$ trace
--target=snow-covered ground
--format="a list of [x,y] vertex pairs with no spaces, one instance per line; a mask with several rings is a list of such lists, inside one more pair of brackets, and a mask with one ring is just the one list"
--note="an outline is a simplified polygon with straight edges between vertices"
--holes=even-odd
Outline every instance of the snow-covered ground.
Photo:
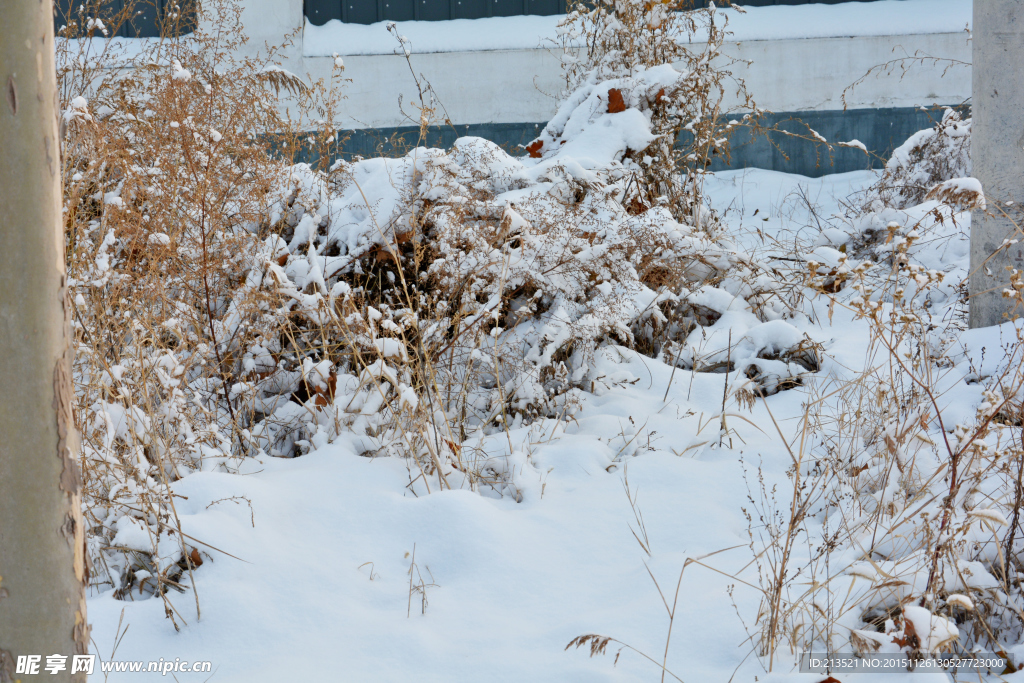
[[[668,654],[668,668],[686,681],[729,681],[768,680],[748,640],[759,601],[743,509],[761,471],[767,486],[785,487],[790,458],[772,424],[775,420],[790,439],[798,431],[805,391],[799,388],[759,400],[751,412],[727,401],[728,432],[719,446],[720,418],[727,375],[679,370],[623,348],[607,347],[602,358],[611,388],[586,397],[575,419],[561,423],[551,420],[488,437],[480,446],[511,474],[522,501],[459,490],[425,493],[404,459],[359,457],[343,438],[297,459],[248,459],[237,474],[198,471],[174,485],[184,531],[201,542],[203,564],[195,573],[201,617],[190,592],[172,599],[186,625],[176,633],[159,600],[117,601],[107,591],[88,602],[96,653],[109,660],[118,637],[115,660],[211,660],[216,681],[651,681],[660,676],[658,667],[627,650],[614,666],[614,654],[590,658],[586,649],[565,651],[568,641],[587,632],[612,636],[661,661],[670,624],[653,575],[670,605],[684,560],[721,551],[684,571]],[[841,201],[877,180],[871,171],[812,179],[764,170],[722,172],[708,179],[709,196],[738,240],[753,253],[775,240],[785,243],[814,222],[802,193],[822,216],[841,211]],[[833,316],[794,325],[827,348],[821,375],[863,366],[868,327],[838,308]],[[787,680],[815,682],[822,676],[794,674],[788,661],[775,671]],[[110,680],[149,680],[158,674],[111,674]],[[626,481],[646,530],[646,538],[626,496]],[[177,674],[178,681],[199,681],[210,675]],[[649,544],[649,558],[633,533]]]
[[[276,117],[258,125],[182,115],[213,90],[199,79],[221,39],[198,32],[146,80],[112,79],[109,91],[68,101],[64,121],[102,136],[76,138],[68,203],[90,195],[100,213],[67,211],[77,221],[72,292],[82,333],[74,370],[83,439],[93,653],[117,662],[213,662],[213,674],[175,672],[177,680],[278,681],[663,680],[672,680],[837,682],[794,668],[799,651],[927,654],[1002,650],[1024,665],[1024,591],[1011,561],[1024,555],[1021,535],[1024,402],[1024,322],[966,330],[970,210],[987,206],[969,159],[971,122],[952,110],[898,148],[883,170],[811,179],[769,171],[699,172],[739,122],[721,107],[728,76],[712,65],[723,43],[714,8],[684,15],[635,0],[635,13],[579,19],[597,50],[565,71],[572,89],[522,158],[480,138],[462,137],[448,150],[416,148],[399,158],[356,159],[321,170],[254,151],[241,185],[224,188],[231,219],[209,217],[186,176],[162,171],[202,160],[202,177],[238,177],[232,140],[248,150],[252,129],[281,129]],[[233,85],[263,81],[268,70],[247,65],[216,81],[237,111],[254,110],[252,91]],[[676,41],[690,18],[712,34],[703,54],[684,51]],[[655,26],[647,45],[624,54],[620,40]],[[116,335],[142,312],[116,354],[96,342]],[[1024,282],[1015,274],[1004,295],[1024,308]],[[114,681],[164,677],[160,671],[113,673]],[[141,117],[102,104],[152,103]],[[681,157],[671,147],[682,129],[695,136]],[[141,238],[158,268],[138,269]],[[214,298],[207,278],[225,272]]]

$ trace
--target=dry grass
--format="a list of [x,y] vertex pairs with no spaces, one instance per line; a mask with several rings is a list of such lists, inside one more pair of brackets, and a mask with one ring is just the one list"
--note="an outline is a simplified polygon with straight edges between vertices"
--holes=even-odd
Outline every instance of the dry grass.
[[[309,122],[283,120],[275,99],[283,92],[297,98],[307,112],[337,102],[325,84],[308,84],[276,67],[276,51],[249,60],[236,57],[245,39],[238,21],[239,7],[231,2],[210,2],[202,9],[216,33],[197,29],[183,39],[180,14],[167,17],[163,40],[145,44],[140,54],[128,54],[107,36],[132,17],[134,4],[87,31],[73,22],[58,40],[66,249],[71,297],[74,301],[76,421],[81,433],[93,586],[113,588],[118,597],[164,596],[168,617],[177,625],[185,619],[166,597],[168,589],[182,591],[195,565],[197,540],[182,535],[170,484],[197,468],[225,467],[251,449],[246,430],[250,416],[230,390],[229,380],[241,371],[241,352],[256,339],[278,335],[279,325],[261,314],[267,302],[246,278],[259,248],[259,234],[278,229],[267,221],[275,186],[283,183],[288,164],[267,152],[266,133],[281,132],[295,140]],[[135,522],[148,541],[126,533],[118,543],[117,533]]]
[[[910,254],[916,242],[951,218],[947,212],[933,211],[911,226],[892,224],[885,244],[874,244],[875,259],[821,273],[812,261],[805,283],[869,324],[871,338],[863,372],[811,384],[788,475],[794,488],[783,498],[759,476],[750,496],[751,543],[763,598],[752,641],[770,671],[781,648],[791,651],[869,652],[891,641],[916,657],[930,654],[902,614],[904,606],[915,605],[960,624],[961,636],[956,648],[1007,652],[1024,632],[1024,602],[1019,577],[1020,438],[1019,403],[1024,387],[1024,340],[1019,333],[991,352],[1000,360],[994,372],[977,376],[986,396],[974,417],[951,424],[943,409],[956,389],[962,350],[955,342],[966,303],[960,300],[946,310],[929,307],[930,292],[943,285],[943,273],[921,268]],[[985,201],[961,182],[946,182],[953,169],[938,127],[921,150],[913,144],[916,169],[931,168],[937,176],[926,180],[916,197],[945,201],[961,210]],[[889,185],[907,167],[891,165],[875,192],[903,203],[912,184]],[[798,533],[812,553],[809,561],[795,561],[792,540]],[[1019,290],[1012,286],[1006,294],[1019,300]],[[948,114],[945,124],[954,125],[960,120]],[[928,155],[945,157],[935,163]]]

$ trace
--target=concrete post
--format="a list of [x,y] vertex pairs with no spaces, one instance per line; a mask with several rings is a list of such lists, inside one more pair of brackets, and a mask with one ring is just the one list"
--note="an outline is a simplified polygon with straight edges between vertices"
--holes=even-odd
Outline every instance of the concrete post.
[[[972,157],[973,175],[981,182],[989,204],[989,215],[976,210],[972,215],[971,230],[969,324],[971,328],[995,325],[1005,321],[1013,306],[1012,300],[1002,298],[1002,291],[1009,283],[1008,266],[1024,271],[1024,234],[994,206],[1010,200],[1024,207],[1024,81],[1021,77],[1024,66],[1024,4],[1019,0],[974,0],[973,10],[972,127]],[[992,256],[1005,239],[1021,239],[1019,244]],[[1010,212],[1020,224],[1020,215],[1015,208]]]
[[[249,41],[238,53],[242,56],[254,56],[258,53],[265,54],[268,45],[275,46],[281,44],[285,36],[303,28],[304,22],[303,0],[235,0],[241,11],[239,18]],[[302,37],[300,32],[291,47],[280,54],[290,69],[299,74],[301,69]],[[218,29],[213,23],[206,23],[204,28],[214,33]],[[209,22],[216,17],[205,16],[205,21]]]

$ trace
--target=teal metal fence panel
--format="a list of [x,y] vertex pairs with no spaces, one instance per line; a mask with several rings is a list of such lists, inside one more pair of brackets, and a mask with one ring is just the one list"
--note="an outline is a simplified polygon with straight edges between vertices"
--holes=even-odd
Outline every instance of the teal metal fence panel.
[[[190,33],[195,25],[197,0],[103,0],[54,0],[54,21],[55,31],[59,31],[68,26],[75,26],[69,37],[83,36],[89,34],[88,19],[99,19],[109,31],[113,30],[127,3],[132,8],[132,15],[116,30],[116,35],[124,37],[157,37],[161,35],[162,23],[176,12],[181,12],[182,16],[179,24],[181,33]],[[97,31],[96,35],[102,35],[102,31]]]
[[[525,15],[556,15],[566,13],[566,0],[305,0],[305,15],[313,25],[321,25],[333,19],[348,23],[367,24],[388,20],[395,21],[430,21]],[[778,5],[835,4],[852,0],[745,0],[736,4],[754,7]],[[707,6],[709,0],[692,0],[695,7]],[[871,2],[876,0],[853,0],[860,2]]]
[[321,25],[333,19],[348,23],[369,24],[381,21],[432,21],[525,15],[550,15],[565,14],[566,0],[305,0],[305,15],[313,25]]

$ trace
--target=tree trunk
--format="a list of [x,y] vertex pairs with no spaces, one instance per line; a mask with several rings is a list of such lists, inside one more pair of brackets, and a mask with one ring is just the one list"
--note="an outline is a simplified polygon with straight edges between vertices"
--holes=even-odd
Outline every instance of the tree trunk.
[[[60,163],[57,124],[52,3],[48,0],[4,0],[0,25],[0,681],[37,677],[14,673],[18,656],[42,655],[39,679],[85,682],[84,673],[72,674],[72,655],[87,653],[88,631],[85,602],[86,566],[76,435],[73,422],[68,319],[71,309],[65,293],[64,241],[61,217]],[[66,655],[65,670],[54,676],[45,672],[47,655]]]

